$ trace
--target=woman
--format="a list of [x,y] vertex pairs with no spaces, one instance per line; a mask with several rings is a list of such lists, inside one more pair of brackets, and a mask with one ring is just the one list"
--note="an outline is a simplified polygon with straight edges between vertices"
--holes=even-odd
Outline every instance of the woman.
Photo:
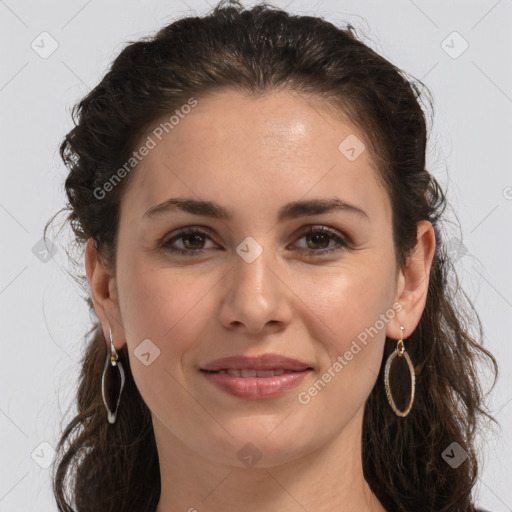
[[[61,437],[54,477],[54,490],[60,511],[316,511],[475,511],[471,494],[478,474],[473,434],[484,409],[476,368],[479,357],[497,363],[466,328],[468,315],[453,283],[454,271],[441,237],[441,215],[447,200],[435,179],[425,168],[426,126],[418,85],[356,38],[352,27],[341,29],[317,17],[294,16],[263,4],[248,10],[235,3],[218,5],[209,16],[182,19],[160,30],[155,36],[126,46],[99,85],[78,104],[75,126],[62,143],[61,154],[70,171],[66,181],[70,222],[79,243],[84,244],[89,301],[97,316],[85,354],[78,393],[78,413]],[[71,476],[70,497],[64,491]]]

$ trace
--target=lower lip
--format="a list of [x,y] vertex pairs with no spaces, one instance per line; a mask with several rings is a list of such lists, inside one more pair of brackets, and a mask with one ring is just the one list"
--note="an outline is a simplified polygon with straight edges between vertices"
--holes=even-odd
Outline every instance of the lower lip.
[[312,370],[306,370],[302,371],[285,373],[277,376],[263,377],[238,377],[226,373],[224,374],[202,371],[208,380],[217,386],[222,390],[236,397],[253,400],[277,397],[298,385]]

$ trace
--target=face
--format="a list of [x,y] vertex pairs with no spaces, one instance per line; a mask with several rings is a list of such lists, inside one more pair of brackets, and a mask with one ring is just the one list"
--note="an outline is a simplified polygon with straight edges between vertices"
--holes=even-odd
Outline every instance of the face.
[[[281,91],[258,98],[227,91],[200,100],[161,141],[148,130],[156,144],[135,170],[121,200],[116,266],[117,323],[112,325],[117,347],[126,341],[135,382],[152,415],[158,442],[174,443],[206,459],[241,467],[244,463],[236,454],[249,441],[264,455],[260,466],[272,466],[312,452],[340,436],[361,413],[379,372],[389,320],[395,316],[397,280],[389,198],[377,179],[377,170],[368,149],[362,150],[363,135],[346,119],[331,117],[320,101]],[[297,360],[310,370],[271,377],[238,377],[204,372],[210,362],[230,356],[257,356],[271,353]],[[212,202],[226,217],[215,216],[198,202]],[[190,200],[188,208],[166,203],[169,199]]]

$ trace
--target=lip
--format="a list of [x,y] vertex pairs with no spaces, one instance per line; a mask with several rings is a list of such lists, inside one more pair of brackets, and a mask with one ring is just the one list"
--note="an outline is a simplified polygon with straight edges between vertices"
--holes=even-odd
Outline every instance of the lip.
[[213,371],[234,369],[271,370],[283,369],[286,371],[300,372],[312,367],[308,364],[297,359],[293,359],[282,355],[269,353],[253,356],[235,356],[218,359],[204,365],[201,370]]
[[[219,359],[207,364],[201,369],[201,373],[213,384],[230,395],[249,400],[254,400],[274,398],[283,394],[299,384],[314,368],[302,361],[277,354],[263,354],[256,356],[236,356]],[[241,377],[227,373],[214,373],[220,370],[228,370],[230,369],[243,370],[241,369],[266,371],[271,370],[285,370],[279,375],[256,377]]]
[[299,384],[312,370],[309,368],[301,371],[288,371],[280,375],[265,377],[240,377],[231,375],[227,373],[216,373],[203,370],[201,372],[209,381],[225,392],[235,397],[251,400],[256,400],[273,398],[283,394]]

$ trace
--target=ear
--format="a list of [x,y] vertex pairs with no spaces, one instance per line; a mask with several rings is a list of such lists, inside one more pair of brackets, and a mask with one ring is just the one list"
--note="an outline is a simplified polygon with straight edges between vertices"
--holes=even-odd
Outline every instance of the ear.
[[402,309],[393,322],[387,324],[386,335],[393,339],[400,339],[401,335],[400,325],[404,326],[404,339],[414,332],[421,318],[426,303],[430,273],[436,246],[435,230],[429,221],[424,220],[417,223],[417,243],[407,261],[405,269],[399,269],[395,301],[402,305]]
[[107,346],[110,347],[110,329],[112,329],[112,336],[116,350],[121,348],[126,342],[120,314],[115,276],[111,275],[99,256],[96,245],[93,239],[90,237],[86,244],[85,251],[85,262],[87,278],[91,292],[91,296],[95,311],[101,324]]

